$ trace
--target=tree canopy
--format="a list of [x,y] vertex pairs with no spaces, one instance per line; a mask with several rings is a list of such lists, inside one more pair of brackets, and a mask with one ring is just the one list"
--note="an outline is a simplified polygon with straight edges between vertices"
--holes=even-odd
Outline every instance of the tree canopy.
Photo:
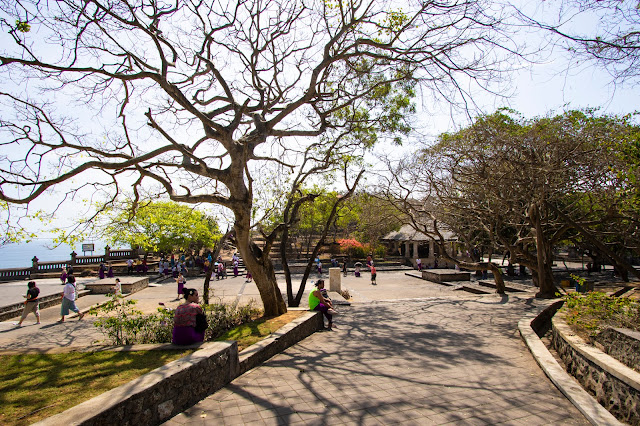
[[631,117],[601,116],[591,111],[569,111],[560,115],[527,120],[508,110],[478,118],[471,126],[456,133],[441,135],[437,144],[423,150],[419,156],[401,163],[394,184],[389,186],[398,206],[413,217],[417,228],[438,238],[432,223],[440,223],[452,230],[470,247],[484,243],[495,249],[510,252],[512,261],[526,265],[532,270],[542,296],[553,296],[555,291],[551,269],[554,248],[564,241],[588,241],[618,266],[637,274],[620,252],[620,244],[624,242],[627,253],[638,248],[640,211],[632,203],[638,188],[628,185],[637,171],[624,153],[638,142],[639,127],[631,122]]
[[144,204],[138,207],[133,216],[128,208],[114,215],[104,229],[104,239],[113,243],[125,243],[135,248],[139,247],[148,250],[169,253],[176,251],[198,250],[204,248],[213,247],[221,235],[215,218],[208,215],[187,205],[168,201],[163,201]]

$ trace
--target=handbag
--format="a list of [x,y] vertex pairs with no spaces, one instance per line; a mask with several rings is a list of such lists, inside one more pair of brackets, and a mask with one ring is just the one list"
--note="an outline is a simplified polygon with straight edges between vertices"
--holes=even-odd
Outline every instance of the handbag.
[[208,326],[206,315],[203,312],[202,314],[198,313],[197,315],[196,313],[196,320],[195,331],[200,332],[202,332],[206,330]]

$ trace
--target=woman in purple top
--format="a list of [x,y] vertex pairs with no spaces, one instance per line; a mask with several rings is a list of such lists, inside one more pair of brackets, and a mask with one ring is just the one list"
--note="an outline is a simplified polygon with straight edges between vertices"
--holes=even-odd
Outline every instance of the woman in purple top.
[[174,327],[172,333],[172,343],[179,345],[187,345],[204,341],[205,328],[207,328],[206,317],[202,308],[199,304],[199,297],[196,289],[183,288],[183,292],[185,299],[185,303],[177,307],[174,313]]

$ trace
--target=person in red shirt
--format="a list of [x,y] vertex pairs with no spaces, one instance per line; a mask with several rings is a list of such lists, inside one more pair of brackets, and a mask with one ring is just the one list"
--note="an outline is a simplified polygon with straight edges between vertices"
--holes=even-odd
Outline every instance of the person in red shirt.
[[373,285],[377,285],[376,278],[377,275],[375,267],[373,263],[373,261],[369,266],[371,273],[371,284]]

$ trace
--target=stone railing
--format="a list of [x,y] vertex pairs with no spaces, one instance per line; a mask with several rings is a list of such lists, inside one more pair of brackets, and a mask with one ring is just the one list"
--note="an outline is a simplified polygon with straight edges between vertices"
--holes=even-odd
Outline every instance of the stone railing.
[[47,262],[36,262],[33,269],[35,273],[56,272],[61,272],[69,263],[65,261],[49,261]]
[[7,269],[0,269],[0,281],[14,281],[28,279],[31,273],[31,268],[11,268]]
[[138,252],[137,250],[129,249],[120,249],[116,250],[109,250],[107,262],[109,260],[115,260],[133,258],[138,256]]
[[32,267],[0,269],[0,281],[7,281],[22,280],[31,278],[32,274],[60,272],[68,265],[96,265],[102,262],[106,262],[131,258],[137,258],[140,254],[138,250],[128,249],[122,249],[112,250],[107,245],[104,255],[90,256],[79,256],[74,252],[70,253],[70,260],[50,261],[41,261],[35,256],[31,259]]
[[640,425],[640,374],[598,349],[586,343],[570,329],[565,320],[566,316],[563,312],[559,312],[552,318],[553,340],[554,347],[564,363],[568,372],[575,377],[588,392],[595,396],[598,402],[610,411],[619,420],[629,424]]
[[77,265],[81,265],[98,264],[102,262],[105,262],[105,256],[100,255],[102,256],[76,256],[73,261],[72,264]]

